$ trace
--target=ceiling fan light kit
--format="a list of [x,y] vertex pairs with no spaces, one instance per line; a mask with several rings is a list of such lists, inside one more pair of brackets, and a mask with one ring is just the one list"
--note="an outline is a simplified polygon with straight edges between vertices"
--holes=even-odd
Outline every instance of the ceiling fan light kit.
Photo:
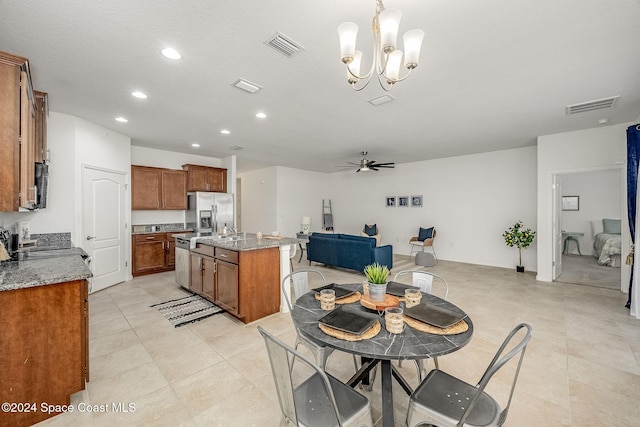
[[[413,69],[418,65],[421,46],[424,36],[424,31],[417,29],[408,31],[403,35],[404,52],[396,48],[397,35],[402,14],[400,10],[395,8],[385,9],[382,0],[376,0],[377,8],[372,22],[373,42],[373,59],[369,71],[365,74],[361,74],[360,69],[362,61],[362,52],[356,49],[356,43],[358,27],[355,23],[346,22],[337,27],[340,40],[342,62],[346,65],[348,82],[357,91],[364,89],[369,83],[375,72],[380,85],[385,91],[389,91],[394,84],[407,78]],[[400,71],[404,56],[404,66],[409,72],[401,78]],[[361,81],[365,82],[359,86],[355,85]]]
[[356,172],[360,172],[377,171],[381,168],[394,168],[396,163],[392,162],[378,163],[379,162],[368,160],[366,159],[367,151],[362,152],[363,157],[359,163],[348,162],[349,164],[359,166]]

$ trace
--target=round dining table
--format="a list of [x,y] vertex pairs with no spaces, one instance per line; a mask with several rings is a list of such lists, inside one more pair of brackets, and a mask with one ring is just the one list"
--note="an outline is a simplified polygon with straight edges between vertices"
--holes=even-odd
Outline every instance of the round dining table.
[[[380,316],[381,331],[372,338],[354,341],[350,341],[334,337],[323,332],[319,326],[319,320],[329,312],[323,312],[313,290],[298,298],[293,307],[292,314],[293,321],[300,332],[318,342],[341,351],[362,356],[362,367],[346,383],[354,388],[358,383],[368,384],[370,371],[379,363],[381,367],[382,403],[383,426],[389,427],[394,425],[392,386],[393,377],[409,396],[413,391],[407,382],[390,362],[394,360],[405,360],[426,359],[451,353],[465,346],[470,340],[473,334],[473,323],[465,312],[453,304],[434,295],[423,293],[421,304],[429,304],[444,308],[464,316],[468,329],[462,333],[447,335],[434,334],[420,331],[405,324],[403,332],[399,334],[389,333],[384,326],[384,318]],[[379,312],[368,309],[359,302],[342,305],[349,310],[354,310],[372,314]],[[362,284],[337,284],[336,286],[362,292]]]

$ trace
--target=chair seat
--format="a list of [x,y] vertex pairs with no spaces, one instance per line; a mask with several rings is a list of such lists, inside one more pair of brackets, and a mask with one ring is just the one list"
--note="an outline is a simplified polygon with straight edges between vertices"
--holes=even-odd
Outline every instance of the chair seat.
[[[316,373],[301,384],[294,390],[294,397],[299,426],[317,427],[322,426],[330,427],[339,425],[332,408],[330,400],[321,377]],[[327,373],[337,405],[337,409],[344,425],[360,426],[369,424],[363,421],[368,419],[369,405],[367,398]]]
[[409,243],[412,245],[419,246],[424,246],[424,241],[410,241]]
[[[408,415],[408,424],[412,427],[417,423],[426,421],[436,425],[447,426],[455,426],[462,416],[470,399],[478,392],[475,387],[444,372],[436,369],[431,371],[426,378],[415,391],[411,398],[410,411]],[[483,392],[465,422],[463,426],[475,427],[498,426],[501,409],[497,401],[487,394]],[[416,421],[412,421],[414,416]]]

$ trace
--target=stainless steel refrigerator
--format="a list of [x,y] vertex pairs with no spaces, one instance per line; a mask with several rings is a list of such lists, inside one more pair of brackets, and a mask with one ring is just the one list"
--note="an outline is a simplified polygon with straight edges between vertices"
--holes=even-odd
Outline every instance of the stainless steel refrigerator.
[[187,192],[187,210],[185,214],[185,224],[187,228],[192,228],[195,232],[204,233],[210,232],[215,234],[221,233],[224,227],[230,228],[235,226],[234,203],[234,198],[233,194],[226,193],[204,192]]

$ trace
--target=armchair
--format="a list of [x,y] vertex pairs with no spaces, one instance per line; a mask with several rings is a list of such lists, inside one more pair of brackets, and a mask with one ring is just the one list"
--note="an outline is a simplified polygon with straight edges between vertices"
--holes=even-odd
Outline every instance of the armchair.
[[410,257],[412,256],[414,250],[424,252],[425,248],[430,248],[436,261],[437,261],[437,258],[434,246],[433,246],[436,235],[436,229],[433,227],[425,229],[420,227],[418,235],[411,238],[409,242],[411,248]]

